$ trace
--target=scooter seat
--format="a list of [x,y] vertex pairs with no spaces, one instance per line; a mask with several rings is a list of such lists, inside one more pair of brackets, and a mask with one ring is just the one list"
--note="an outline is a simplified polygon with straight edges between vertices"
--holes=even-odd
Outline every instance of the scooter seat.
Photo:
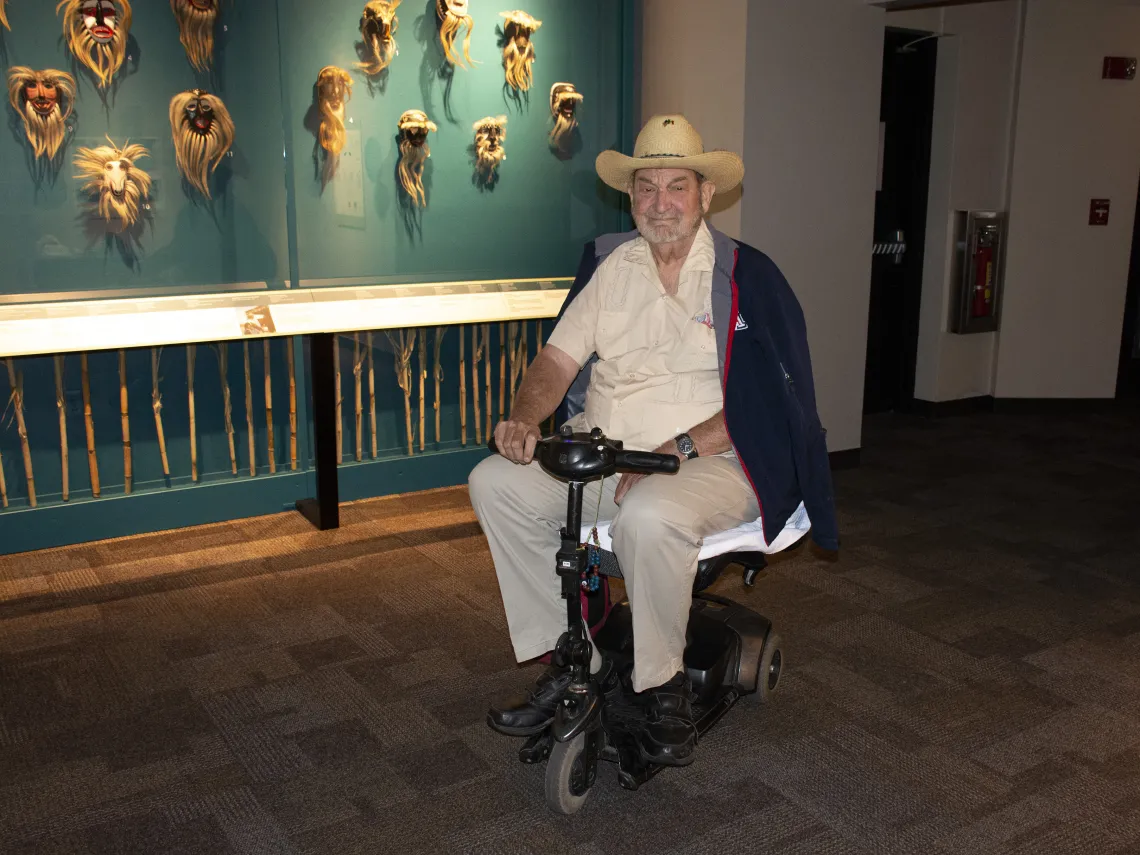
[[[702,566],[712,563],[713,559],[733,553],[759,553],[769,555],[783,551],[801,542],[810,528],[810,521],[802,502],[770,544],[765,540],[761,518],[726,531],[717,533],[705,538],[699,553],[698,559]],[[597,525],[598,533],[598,544],[604,553],[601,571],[604,575],[622,577],[617,562],[610,557],[613,548],[609,530],[611,521],[599,521]],[[584,525],[581,532],[581,543],[593,543],[592,526]]]

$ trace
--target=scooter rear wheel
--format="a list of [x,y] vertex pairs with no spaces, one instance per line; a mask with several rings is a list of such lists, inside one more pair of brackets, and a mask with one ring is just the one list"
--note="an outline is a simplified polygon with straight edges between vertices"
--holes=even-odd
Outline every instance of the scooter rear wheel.
[[761,653],[758,669],[757,690],[757,695],[761,703],[768,703],[775,692],[780,681],[784,660],[782,648],[782,640],[776,632],[770,632]]
[[546,770],[545,783],[546,804],[554,811],[566,815],[574,814],[583,806],[589,794],[587,762],[585,748],[587,736],[582,732],[567,742],[553,742]]

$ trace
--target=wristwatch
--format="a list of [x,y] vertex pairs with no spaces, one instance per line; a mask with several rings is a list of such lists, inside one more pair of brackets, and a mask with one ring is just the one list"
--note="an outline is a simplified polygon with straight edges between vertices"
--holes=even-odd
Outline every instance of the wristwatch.
[[679,452],[688,459],[692,459],[698,457],[698,453],[695,445],[691,437],[686,433],[681,433],[674,438]]

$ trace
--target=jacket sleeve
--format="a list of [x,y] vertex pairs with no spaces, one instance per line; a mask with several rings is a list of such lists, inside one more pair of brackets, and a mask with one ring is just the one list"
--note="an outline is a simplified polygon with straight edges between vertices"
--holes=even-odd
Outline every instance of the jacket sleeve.
[[772,269],[771,281],[782,322],[777,328],[783,330],[785,341],[779,343],[785,359],[785,367],[803,418],[802,430],[792,432],[802,439],[796,455],[797,474],[805,507],[812,524],[812,538],[823,549],[834,551],[839,549],[838,527],[826,434],[818,415],[813,373],[805,318],[800,304],[791,287],[774,262],[770,262]]

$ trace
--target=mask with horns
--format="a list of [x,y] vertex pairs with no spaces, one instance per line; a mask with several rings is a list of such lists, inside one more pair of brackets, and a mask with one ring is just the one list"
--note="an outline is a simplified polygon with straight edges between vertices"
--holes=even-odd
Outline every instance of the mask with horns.
[[66,120],[71,114],[76,93],[76,81],[70,74],[54,69],[37,71],[26,67],[16,66],[9,70],[7,79],[9,102],[22,119],[26,135],[37,158],[46,156],[49,161],[54,159],[62,146],[66,137]]
[[121,149],[108,137],[108,145],[93,149],[82,147],[78,149],[74,163],[80,173],[75,177],[86,181],[81,189],[96,198],[96,210],[108,223],[117,218],[123,223],[120,231],[128,229],[138,221],[142,204],[149,198],[151,179],[147,173],[136,165],[138,159],[149,156],[148,152],[142,145],[126,143]]
[[177,94],[170,102],[169,115],[178,168],[187,181],[204,195],[210,199],[209,178],[234,142],[235,128],[229,113],[221,99],[200,89],[194,89]]

